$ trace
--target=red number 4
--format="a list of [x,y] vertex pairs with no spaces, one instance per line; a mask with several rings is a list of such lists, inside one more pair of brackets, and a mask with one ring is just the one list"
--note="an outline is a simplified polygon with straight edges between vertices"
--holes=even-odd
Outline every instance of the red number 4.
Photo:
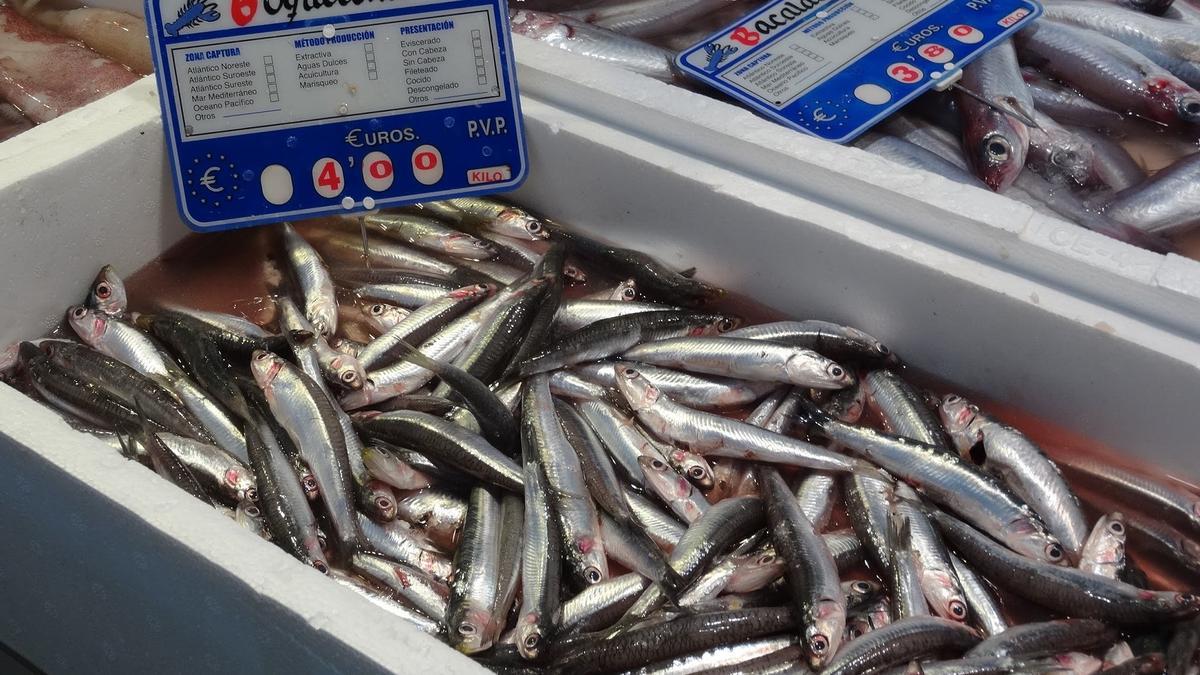
[[340,191],[341,182],[336,165],[332,162],[327,161],[319,175],[317,183],[318,185],[326,188],[335,193]]

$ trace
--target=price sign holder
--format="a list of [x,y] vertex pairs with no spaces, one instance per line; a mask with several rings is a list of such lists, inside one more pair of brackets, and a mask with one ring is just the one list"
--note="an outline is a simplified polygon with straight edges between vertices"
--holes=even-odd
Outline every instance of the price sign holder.
[[1039,16],[1042,10],[1034,0],[776,0],[679,54],[676,62],[683,72],[738,99],[774,121],[833,142],[847,143],[930,88],[948,89],[960,77],[962,67]]
[[178,207],[183,218],[193,230],[213,231],[332,213],[345,213],[416,202],[510,190],[524,181],[527,160],[504,0],[456,0],[418,4],[393,0],[146,0],[145,8]]

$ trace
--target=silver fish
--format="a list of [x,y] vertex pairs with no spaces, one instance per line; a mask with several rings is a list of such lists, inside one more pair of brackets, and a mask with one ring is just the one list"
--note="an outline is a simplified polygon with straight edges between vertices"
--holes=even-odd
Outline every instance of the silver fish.
[[966,621],[969,613],[964,591],[954,570],[950,555],[932,523],[928,519],[921,504],[919,496],[905,484],[897,484],[893,512],[902,517],[909,530],[909,545],[914,555],[921,588],[929,605],[938,616],[957,621]]
[[302,301],[304,314],[321,335],[328,336],[333,334],[337,327],[337,305],[332,278],[316,250],[286,222],[281,227],[284,247],[290,270],[296,282]]
[[747,380],[775,382],[820,389],[839,389],[852,384],[853,378],[842,366],[810,349],[783,346],[766,341],[743,338],[717,337],[699,338],[683,337],[656,341],[636,346],[624,353],[622,357],[626,360],[695,372]]
[[111,265],[104,265],[92,283],[85,303],[87,307],[98,310],[110,316],[121,316],[125,314],[128,304],[126,289],[122,280]]
[[1088,182],[1094,171],[1095,157],[1093,147],[1088,141],[1063,126],[1047,115],[1035,110],[1033,116],[1038,125],[1029,129],[1030,143],[1027,161],[1029,167],[1051,180],[1060,182],[1071,181],[1082,186]]
[[493,258],[496,254],[494,247],[488,242],[449,227],[437,220],[402,212],[382,211],[365,215],[362,220],[369,229],[425,250],[448,255],[453,257],[476,260]]
[[[963,149],[976,174],[994,191],[1004,191],[1011,185],[1024,166],[1029,144],[1029,128],[1014,116],[1000,112],[969,96],[961,95],[957,98],[963,127]],[[963,69],[962,86],[978,94],[1003,110],[1012,110],[1028,119],[1033,115],[1034,107],[1028,88],[1024,85],[1012,42],[1003,42],[986,51],[982,56]]]
[[973,174],[927,149],[899,137],[869,131],[854,142],[856,147],[889,160],[902,166],[927,171],[961,184],[986,189],[986,184]]
[[[747,405],[759,399],[777,386],[774,382],[752,381],[714,376],[697,375],[690,373],[641,363],[636,365],[638,371],[665,394],[682,405],[705,410],[718,410]],[[628,362],[617,361],[578,365],[573,370],[585,379],[612,389],[616,389],[616,372],[618,367],[635,365]]]
[[1069,563],[1077,562],[1088,530],[1079,501],[1055,464],[1025,435],[1013,428],[991,419],[968,401],[956,395],[948,395],[941,401],[940,412],[945,426],[960,451],[966,455],[979,442],[983,443],[986,458],[982,464],[985,469],[997,475],[1040,516],[1049,531],[1066,550]]
[[367,578],[375,581],[392,590],[395,595],[429,617],[443,617],[446,613],[449,596],[449,589],[446,584],[416,568],[375,555],[359,553],[353,556],[350,563],[351,569]]
[[559,606],[559,587],[561,572],[560,534],[552,510],[545,476],[530,429],[523,432],[522,446],[525,500],[521,606],[518,614],[516,632],[518,650],[525,659],[536,659],[542,652],[543,646],[553,638]]
[[670,310],[670,306],[657,303],[637,301],[625,301],[578,299],[569,299],[562,302],[554,318],[555,328],[565,333],[574,331],[601,320],[645,312]]
[[1036,110],[1050,116],[1060,123],[1113,132],[1121,131],[1130,125],[1130,121],[1122,114],[1093,101],[1075,90],[1051,80],[1035,68],[1024,67],[1022,71],[1022,76],[1030,90]]
[[1004,632],[1010,625],[1000,603],[992,587],[973,570],[969,565],[956,555],[951,552],[950,557],[955,573],[961,584],[971,611],[972,622],[988,637]]
[[703,455],[753,459],[821,470],[838,471],[852,471],[861,469],[861,465],[853,460],[814,445],[740,422],[680,406],[665,396],[634,369],[626,367],[618,372],[618,388],[638,417],[656,436],[668,442],[677,443]]
[[1078,566],[1081,570],[1116,580],[1125,568],[1127,532],[1123,516],[1119,511],[1100,516],[1082,548]]
[[488,487],[474,487],[471,492],[463,537],[454,562],[455,574],[451,586],[451,595],[446,618],[451,645],[463,653],[472,654],[489,648],[493,643],[496,630],[493,624],[493,615],[498,593],[499,557],[499,501]]
[[521,9],[510,11],[510,27],[512,32],[569,52],[612,64],[630,71],[669,82],[675,79],[674,56],[672,52],[631,37],[605,29],[571,17]]
[[1139,185],[1134,186],[1120,192],[1104,207],[1104,215],[1143,231],[1159,234],[1174,234],[1189,230],[1200,224],[1200,158],[1197,154],[1179,160]]

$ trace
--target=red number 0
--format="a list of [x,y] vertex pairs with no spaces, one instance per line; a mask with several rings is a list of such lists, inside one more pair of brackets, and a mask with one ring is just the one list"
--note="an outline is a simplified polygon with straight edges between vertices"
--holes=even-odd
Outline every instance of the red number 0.
[[927,45],[923,50],[924,55],[930,57],[936,57],[941,55],[945,50],[944,48],[938,45]]
[[335,193],[340,192],[341,181],[338,175],[337,168],[333,162],[326,162],[319,175],[317,182],[318,185],[326,188]]
[[891,68],[890,73],[906,83],[910,83],[919,80],[921,76],[917,70],[901,64]]
[[971,27],[963,25],[959,25],[952,28],[952,33],[956,36],[963,37],[971,34],[973,29]]
[[377,180],[381,180],[386,178],[392,174],[393,168],[391,162],[386,160],[378,160],[370,164],[368,170],[371,176]]
[[231,16],[237,25],[243,26],[249,23],[253,18],[256,13],[258,6],[258,0],[231,0],[230,5]]
[[416,168],[423,171],[427,171],[433,169],[437,164],[437,158],[432,152],[424,152],[417,154],[414,158],[414,164]]

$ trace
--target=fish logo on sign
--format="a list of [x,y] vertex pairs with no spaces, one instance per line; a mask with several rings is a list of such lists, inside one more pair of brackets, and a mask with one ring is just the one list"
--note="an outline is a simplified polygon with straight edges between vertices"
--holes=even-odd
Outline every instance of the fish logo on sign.
[[207,0],[188,0],[180,9],[176,20],[164,24],[164,31],[167,35],[175,36],[185,29],[196,27],[202,23],[216,21],[221,18],[221,14],[216,4]]

